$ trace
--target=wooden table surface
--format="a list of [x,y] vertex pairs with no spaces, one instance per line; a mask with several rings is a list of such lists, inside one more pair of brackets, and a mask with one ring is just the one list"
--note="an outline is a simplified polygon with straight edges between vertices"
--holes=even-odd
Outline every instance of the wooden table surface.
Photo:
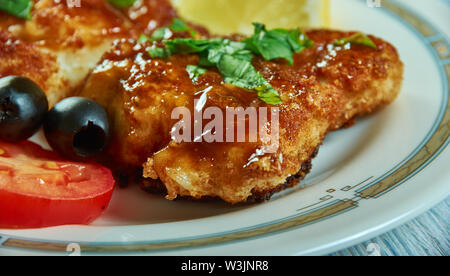
[[439,204],[429,211],[409,222],[391,231],[377,237],[371,240],[335,253],[330,256],[448,256],[450,253],[450,197],[443,202]]

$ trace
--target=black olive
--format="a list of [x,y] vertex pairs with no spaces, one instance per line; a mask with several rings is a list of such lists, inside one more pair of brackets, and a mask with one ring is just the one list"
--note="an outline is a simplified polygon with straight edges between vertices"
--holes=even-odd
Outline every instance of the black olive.
[[106,147],[109,141],[110,129],[107,114],[101,105],[90,99],[78,97],[71,97],[63,100],[55,105],[47,114],[44,124],[45,135],[50,146],[65,158],[76,160],[81,160],[89,158],[103,151]]
[[39,129],[43,122],[45,115],[48,110],[48,102],[45,94],[39,86],[31,80],[27,78],[18,76],[8,76],[0,79],[0,140],[8,142],[17,142],[28,139],[31,136]]

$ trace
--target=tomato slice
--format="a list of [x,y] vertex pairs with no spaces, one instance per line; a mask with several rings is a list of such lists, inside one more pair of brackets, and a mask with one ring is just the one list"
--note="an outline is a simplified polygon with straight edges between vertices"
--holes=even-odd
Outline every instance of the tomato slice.
[[109,204],[114,188],[115,182],[111,172],[108,168],[92,163],[80,163],[65,161],[53,152],[45,150],[36,144],[28,141],[15,144],[0,142],[0,228],[36,228],[72,224],[88,224],[100,216]]

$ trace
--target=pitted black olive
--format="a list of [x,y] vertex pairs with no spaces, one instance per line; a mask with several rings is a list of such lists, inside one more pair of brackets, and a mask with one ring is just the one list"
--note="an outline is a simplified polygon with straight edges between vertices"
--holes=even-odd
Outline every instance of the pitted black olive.
[[47,140],[51,147],[64,157],[75,160],[81,160],[91,157],[105,149],[109,141],[110,129],[107,115],[102,106],[90,99],[78,97],[71,97],[63,100],[54,106],[47,115],[44,125],[44,129]]
[[27,78],[18,76],[11,76],[0,79],[0,140],[8,142],[17,142],[28,139],[31,136],[38,130],[44,121],[45,115],[48,110],[48,102],[45,94],[39,86],[31,80]]

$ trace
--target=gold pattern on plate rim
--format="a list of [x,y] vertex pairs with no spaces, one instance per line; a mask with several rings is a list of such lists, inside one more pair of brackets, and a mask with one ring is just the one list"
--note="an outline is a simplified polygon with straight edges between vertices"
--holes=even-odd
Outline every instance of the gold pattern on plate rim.
[[[165,242],[148,244],[126,244],[108,245],[80,244],[81,252],[133,252],[177,249],[203,246],[242,240],[287,230],[313,223],[331,217],[358,207],[358,202],[353,200],[336,200],[336,201],[323,207],[318,208],[288,220],[248,230],[221,235],[182,241]],[[447,107],[443,118],[440,124],[430,139],[412,158],[386,178],[379,182],[367,188],[362,189],[357,196],[365,199],[378,197],[389,191],[429,162],[435,155],[448,141],[450,131],[450,102],[447,102]],[[411,25],[425,37],[430,37],[437,34],[432,27],[413,14],[392,2],[385,0],[383,3],[383,7],[391,11]],[[33,241],[17,238],[7,238],[1,246],[7,247],[40,250],[65,252],[69,243],[62,243],[37,241]],[[433,47],[442,60],[448,58],[442,54],[443,49],[436,46],[443,44],[433,43]],[[450,64],[444,65],[447,79],[450,87]]]
[[[183,241],[167,242],[152,244],[118,245],[107,245],[109,246],[82,244],[80,246],[81,252],[121,252],[126,251],[133,252],[159,250],[166,250],[202,246],[245,239],[296,227],[317,221],[324,218],[335,215],[353,208],[357,206],[357,202],[350,200],[345,201],[340,200],[335,203],[324,208],[319,209],[299,217],[278,224],[268,225],[260,228],[234,233],[191,240]],[[49,242],[29,241],[10,238],[2,246],[30,249],[35,249],[51,251],[66,251],[67,244],[60,244]]]

